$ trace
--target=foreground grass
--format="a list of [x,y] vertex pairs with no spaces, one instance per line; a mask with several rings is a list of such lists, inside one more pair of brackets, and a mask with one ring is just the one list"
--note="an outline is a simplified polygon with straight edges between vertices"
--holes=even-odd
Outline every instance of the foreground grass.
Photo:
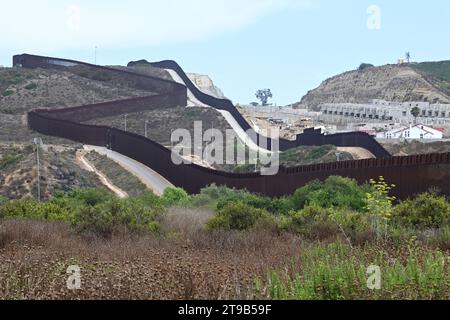
[[[449,253],[413,242],[403,245],[384,243],[353,247],[339,239],[331,243],[309,242],[291,234],[281,234],[262,228],[242,232],[230,231],[207,231],[191,222],[206,221],[211,212],[187,211],[183,208],[169,212],[161,227],[169,232],[165,237],[147,234],[117,233],[108,239],[74,233],[68,224],[21,220],[3,220],[0,230],[0,299],[213,299],[271,299],[275,300],[316,299],[334,300],[347,299],[355,300],[362,299],[450,299],[449,266]],[[73,264],[81,268],[82,286],[80,290],[69,290],[66,286],[68,275],[65,270]],[[380,266],[381,273],[381,290],[370,290],[367,286],[368,279],[367,268],[372,265]]]
[[[298,254],[299,240],[289,235],[281,236],[268,232],[253,231],[244,233],[234,232],[206,232],[198,228],[192,230],[193,222],[210,213],[179,211],[170,213],[167,221],[162,222],[162,228],[172,230],[172,236],[162,237],[150,234],[133,234],[124,230],[107,239],[90,235],[81,236],[73,232],[68,224],[59,222],[54,223],[25,220],[4,220],[0,226],[0,299],[52,299],[126,299],[161,300],[224,299],[255,299],[254,284],[255,278],[264,276],[270,269],[280,267],[288,257],[294,257]],[[68,279],[67,268],[73,265],[79,266],[81,270],[81,288],[77,290],[69,290],[66,285]]]
[[[447,198],[433,193],[422,194],[394,206],[388,194],[390,187],[380,176],[380,182],[362,186],[351,180],[339,177],[331,177],[324,182],[315,181],[298,190],[291,196],[275,199],[215,186],[204,189],[199,195],[190,196],[182,189],[166,189],[162,197],[147,193],[135,198],[117,199],[108,193],[92,189],[76,190],[66,194],[59,194],[47,202],[39,203],[29,198],[13,201],[0,200],[0,295],[0,299],[315,299],[450,299],[449,267],[450,231],[449,224],[450,204]],[[67,290],[67,266],[78,265],[82,273],[82,289]]]
[[[446,300],[450,298],[450,292],[448,255],[438,250],[432,250],[422,247],[406,246],[396,247],[386,244],[377,246],[373,245],[364,247],[352,248],[346,244],[337,242],[329,245],[315,244],[302,248],[302,253],[299,260],[294,262],[288,269],[273,271],[269,273],[267,280],[257,279],[256,289],[263,298],[282,300],[290,300],[294,299],[305,300],[378,299],[429,299],[433,300],[437,299]],[[369,278],[375,273],[370,267],[380,267],[380,280],[378,288],[374,278]]]

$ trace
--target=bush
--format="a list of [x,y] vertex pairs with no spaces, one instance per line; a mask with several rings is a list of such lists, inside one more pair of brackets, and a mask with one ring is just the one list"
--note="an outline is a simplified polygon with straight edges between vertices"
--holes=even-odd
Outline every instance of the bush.
[[188,203],[189,197],[186,191],[180,188],[166,188],[161,198],[164,204],[169,207],[174,206],[186,204]]
[[358,70],[361,71],[367,69],[372,68],[375,66],[372,64],[367,63],[363,63],[359,66]]
[[243,203],[237,202],[239,203],[232,203],[228,204],[217,213],[215,217],[210,220],[207,224],[208,228],[213,229],[238,230],[247,230],[253,228],[257,222],[264,222],[262,221],[272,222],[273,219],[269,213],[265,210],[253,207]]
[[160,207],[143,206],[141,200],[129,199],[122,200],[118,199],[114,199],[105,203],[99,204],[95,206],[84,206],[76,211],[72,224],[78,232],[91,233],[105,237],[109,237],[117,230],[121,227],[124,227],[131,231],[146,232],[157,232],[159,228],[158,216],[163,212]]
[[0,206],[0,217],[22,219],[32,219],[48,221],[65,221],[70,222],[73,216],[70,210],[66,210],[68,209],[51,202],[43,203],[39,203],[35,200],[31,198],[22,198],[24,199],[10,201]]
[[217,209],[219,210],[231,203],[235,203],[239,202],[258,209],[263,209],[275,215],[286,214],[292,209],[292,205],[289,198],[277,198],[273,199],[268,197],[262,196],[255,194],[242,190],[232,190],[230,189],[222,195],[217,202]]
[[[9,201],[8,198],[5,197],[0,195],[0,206],[1,206],[8,202]],[[1,219],[1,215],[0,217]]]
[[359,186],[356,180],[337,176],[330,176],[324,183],[316,180],[297,190],[291,198],[294,210],[301,210],[308,204],[316,204],[323,208],[337,208],[348,209],[358,211],[363,211],[366,206],[366,194],[370,189],[366,186]]
[[312,204],[297,212],[292,212],[282,220],[281,229],[301,235],[311,239],[326,239],[332,236],[345,233],[346,237],[356,237],[361,233],[367,233],[370,229],[370,220],[367,215],[345,209],[324,208],[316,204]]
[[327,145],[323,145],[315,148],[308,153],[306,157],[306,160],[313,160],[311,161],[317,160],[329,153],[330,151],[334,149],[334,146]]
[[11,90],[5,90],[2,94],[3,97],[7,97],[13,94],[15,92]]
[[7,154],[0,158],[0,170],[4,170],[10,167],[12,167],[16,165],[23,159],[23,154],[17,153],[13,153],[11,154]]
[[29,90],[33,90],[37,88],[37,84],[35,83],[31,83],[25,86],[25,89]]
[[76,200],[80,200],[82,204],[85,204],[89,206],[94,206],[98,204],[106,202],[114,198],[113,195],[112,195],[105,190],[93,189],[77,189],[67,194],[67,197],[72,198]]
[[444,224],[448,226],[450,219],[450,205],[445,197],[432,194],[424,193],[413,199],[411,199],[401,202],[398,206],[394,208],[393,216],[394,220],[404,225],[419,228],[441,228]]
[[60,193],[56,194],[50,201],[43,203],[39,203],[31,198],[26,198],[19,200],[10,201],[0,206],[0,217],[20,219],[34,219],[46,221],[63,221],[71,224],[76,231],[94,233],[101,236],[108,236],[120,228],[126,228],[131,231],[144,232],[157,232],[159,229],[159,219],[164,210],[161,200],[155,195],[150,193],[146,193],[137,198],[119,199],[105,192],[92,189],[86,189],[84,190],[76,190],[68,194]]

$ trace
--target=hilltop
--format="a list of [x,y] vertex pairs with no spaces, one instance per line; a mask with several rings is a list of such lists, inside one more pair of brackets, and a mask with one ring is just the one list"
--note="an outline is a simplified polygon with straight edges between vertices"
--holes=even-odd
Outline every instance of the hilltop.
[[299,108],[308,108],[316,111],[321,103],[365,103],[372,99],[381,99],[389,101],[397,101],[401,102],[412,101],[427,101],[433,103],[450,103],[450,61],[442,61],[440,62],[428,62],[415,64],[399,65],[387,65],[376,67],[367,67],[361,70],[355,70],[346,72],[330,78],[326,80],[317,88],[308,92],[295,106]]

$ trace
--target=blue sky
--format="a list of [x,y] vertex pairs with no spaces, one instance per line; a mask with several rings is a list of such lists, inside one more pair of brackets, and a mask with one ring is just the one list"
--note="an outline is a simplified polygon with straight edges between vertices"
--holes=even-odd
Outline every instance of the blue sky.
[[378,65],[393,63],[410,50],[413,61],[450,60],[450,2],[446,0],[370,0],[150,0],[106,1],[31,0],[22,2],[20,10],[13,1],[0,3],[0,65],[11,66],[11,55],[23,52],[69,58],[90,62],[94,61],[94,47],[98,46],[98,64],[125,64],[131,60],[144,58],[150,61],[174,59],[188,72],[208,74],[233,102],[247,103],[255,100],[254,93],[259,88],[271,88],[274,95],[273,103],[286,104],[298,101],[307,91],[316,87],[326,78],[345,71],[357,68],[362,61]]

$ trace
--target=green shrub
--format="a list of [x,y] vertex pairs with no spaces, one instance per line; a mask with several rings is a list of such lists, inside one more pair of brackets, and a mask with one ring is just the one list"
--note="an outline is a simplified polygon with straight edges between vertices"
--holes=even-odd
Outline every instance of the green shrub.
[[323,183],[318,180],[314,180],[303,187],[296,190],[294,194],[293,194],[291,198],[293,205],[293,209],[298,210],[300,210],[304,208],[307,204],[312,202],[312,195],[319,192],[322,189]]
[[394,220],[406,226],[410,226],[418,228],[441,228],[444,224],[448,226],[450,219],[450,205],[445,197],[432,194],[424,193],[415,198],[404,201],[394,208],[393,216]]
[[219,210],[231,203],[235,203],[239,202],[256,208],[263,209],[275,215],[286,214],[292,209],[292,205],[288,197],[280,198],[271,198],[254,194],[244,190],[233,190],[229,189],[229,191],[224,193],[217,202],[217,209]]
[[163,202],[166,206],[175,206],[180,205],[187,204],[189,197],[186,191],[180,188],[166,188],[161,198]]
[[325,239],[340,234],[350,238],[358,237],[359,234],[368,232],[370,229],[370,220],[368,215],[345,209],[323,208],[316,204],[312,204],[297,212],[292,212],[287,216],[283,218],[280,224],[281,229],[303,236],[310,239],[319,240]]
[[23,198],[23,199],[11,201],[5,204],[0,207],[0,216],[7,218],[38,218],[38,212],[37,208],[38,204],[36,201],[31,198]]
[[37,88],[37,84],[35,83],[31,83],[25,86],[25,89],[29,90],[33,90]]
[[72,224],[75,229],[79,232],[84,233],[93,233],[102,236],[106,237],[111,235],[114,231],[114,229],[117,225],[113,215],[110,211],[103,207],[97,206],[83,206],[77,210]]
[[159,223],[157,219],[162,212],[159,207],[143,206],[140,200],[128,199],[113,199],[113,200],[93,206],[83,206],[76,211],[72,224],[78,232],[87,233],[93,233],[105,237],[109,237],[117,230],[124,227],[131,231],[150,232],[155,232],[159,230]]
[[3,90],[2,96],[5,97],[6,97],[11,95],[15,92],[11,90],[5,90],[4,92]]
[[82,201],[80,202],[89,206],[94,206],[98,204],[106,202],[114,198],[113,195],[112,195],[105,190],[95,189],[91,189],[87,188],[89,189],[77,189],[69,193],[68,193],[67,197]]
[[308,204],[316,204],[323,208],[339,208],[359,211],[363,211],[366,205],[366,194],[370,189],[366,186],[360,186],[355,180],[337,176],[330,176],[324,183],[316,180],[297,190],[291,198],[294,210],[301,210]]
[[329,153],[330,151],[334,149],[334,146],[326,145],[322,145],[324,146],[320,146],[313,149],[306,155],[306,160],[317,160]]
[[374,66],[373,64],[367,63],[363,63],[359,66],[358,70],[361,71],[366,69],[373,68]]
[[73,216],[70,211],[65,208],[51,202],[43,203],[39,203],[35,200],[31,198],[22,198],[24,199],[10,201],[0,206],[0,217],[22,219],[33,219],[49,221],[65,221],[70,222]]
[[208,223],[208,228],[213,229],[238,230],[246,230],[250,229],[255,226],[258,221],[265,221],[269,222],[273,220],[272,216],[265,210],[253,207],[243,203],[238,202],[236,203],[230,203],[220,210]]
[[23,159],[23,154],[13,153],[9,154],[7,154],[0,158],[0,170],[3,170],[16,165],[18,163]]
[[[0,206],[1,206],[8,202],[9,201],[8,198],[5,197],[0,195]],[[1,219],[1,215],[0,217]]]

